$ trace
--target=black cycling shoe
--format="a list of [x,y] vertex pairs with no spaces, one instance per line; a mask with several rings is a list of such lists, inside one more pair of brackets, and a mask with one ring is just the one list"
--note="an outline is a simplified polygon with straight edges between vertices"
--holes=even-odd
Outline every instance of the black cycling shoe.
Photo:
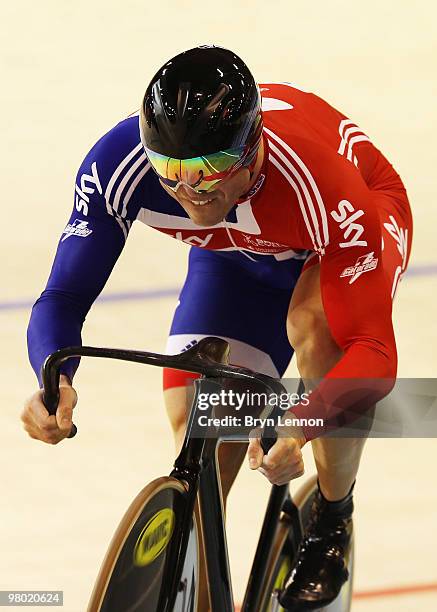
[[338,595],[343,585],[347,580],[349,575],[345,560],[350,544],[352,533],[352,523],[353,503],[352,494],[354,484],[348,495],[343,499],[337,502],[330,502],[325,499],[318,488],[311,507],[310,517],[297,553],[296,562],[279,597],[280,604],[288,611],[295,611],[316,610],[330,604]]

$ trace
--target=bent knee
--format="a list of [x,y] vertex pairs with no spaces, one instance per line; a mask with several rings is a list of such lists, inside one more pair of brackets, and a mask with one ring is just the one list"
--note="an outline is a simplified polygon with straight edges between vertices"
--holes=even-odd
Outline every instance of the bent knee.
[[182,386],[166,389],[164,392],[164,399],[167,412],[177,445],[182,443],[186,428],[187,417],[191,404],[194,393],[192,386]]

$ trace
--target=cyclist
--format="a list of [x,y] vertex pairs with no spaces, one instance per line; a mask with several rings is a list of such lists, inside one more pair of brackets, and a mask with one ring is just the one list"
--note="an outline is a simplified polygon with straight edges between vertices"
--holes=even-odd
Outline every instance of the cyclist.
[[[358,126],[319,97],[288,83],[265,83],[258,86],[243,60],[227,49],[207,45],[186,51],[168,61],[150,81],[139,113],[120,122],[95,144],[78,170],[73,211],[60,240],[47,287],[34,305],[28,331],[29,358],[38,377],[46,355],[64,346],[80,344],[84,317],[103,288],[125,243],[133,221],[138,220],[191,246],[188,271],[171,327],[167,350],[176,353],[211,334],[230,341],[232,362],[275,376],[283,375],[295,350],[300,376],[305,380],[322,379],[311,394],[309,404],[292,407],[291,415],[331,414],[333,408],[347,410],[347,402],[334,402],[329,382],[342,378],[394,379],[396,375],[396,349],[392,323],[392,300],[408,262],[412,235],[412,218],[404,185],[392,166]],[[333,601],[347,577],[345,562],[351,535],[352,493],[365,439],[323,438],[320,429],[305,427],[279,439],[266,456],[256,437],[249,444],[249,467],[260,470],[272,483],[282,484],[303,473],[301,446],[311,440],[317,468],[319,488],[295,567],[288,580],[280,602],[288,609],[314,609]],[[77,395],[71,385],[78,362],[64,363],[60,386],[60,405],[56,417],[49,417],[38,390],[26,403],[22,418],[29,436],[53,444],[68,436]],[[164,376],[165,400],[178,448],[183,438],[190,375],[166,369]],[[241,464],[246,448],[227,445],[220,453],[225,498]],[[371,389],[361,398],[367,406],[389,389],[376,393]]]

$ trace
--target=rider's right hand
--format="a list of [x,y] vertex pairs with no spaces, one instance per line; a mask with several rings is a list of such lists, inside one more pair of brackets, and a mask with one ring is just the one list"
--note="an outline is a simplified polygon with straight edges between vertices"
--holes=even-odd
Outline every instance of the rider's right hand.
[[21,419],[24,427],[30,437],[44,442],[50,444],[56,444],[69,435],[72,427],[72,417],[73,409],[77,402],[77,393],[66,376],[61,375],[59,388],[60,396],[59,405],[55,416],[49,414],[42,400],[43,391],[40,390],[33,394],[25,403],[24,409],[21,415]]

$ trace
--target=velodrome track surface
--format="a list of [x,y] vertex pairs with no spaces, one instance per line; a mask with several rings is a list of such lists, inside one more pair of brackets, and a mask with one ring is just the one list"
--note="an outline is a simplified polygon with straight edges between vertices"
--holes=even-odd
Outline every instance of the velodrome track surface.
[[[307,6],[284,0],[268,3],[225,0],[216,8],[189,1],[163,0],[159,6],[132,0],[65,3],[23,0],[1,9],[5,32],[0,44],[5,59],[1,161],[3,173],[0,321],[2,344],[0,370],[2,407],[0,424],[2,480],[0,538],[0,589],[64,589],[65,612],[82,612],[113,529],[130,501],[146,482],[169,471],[173,457],[173,444],[161,397],[160,371],[137,365],[84,360],[75,381],[80,396],[75,415],[79,436],[53,448],[28,439],[20,427],[19,414],[25,398],[37,388],[26,357],[25,333],[31,305],[45,284],[56,243],[71,210],[75,172],[85,152],[104,131],[138,106],[143,90],[157,67],[177,51],[210,41],[233,48],[245,58],[259,80],[293,81],[321,95],[356,121],[393,163],[406,183],[416,220],[411,267],[399,289],[395,305],[400,377],[432,377],[437,372],[435,300],[437,285],[435,152],[435,5],[432,1],[379,3],[315,2]],[[356,486],[357,567],[353,611],[433,612],[437,607],[435,440],[369,440]],[[186,265],[187,247],[135,223],[125,249],[101,298],[89,313],[84,332],[84,343],[162,351]],[[230,551],[236,601],[241,599],[255,544],[255,537],[269,488],[263,477],[244,466],[230,498],[228,517]],[[307,475],[314,470],[308,447],[305,451]],[[288,375],[296,374],[292,363]]]

